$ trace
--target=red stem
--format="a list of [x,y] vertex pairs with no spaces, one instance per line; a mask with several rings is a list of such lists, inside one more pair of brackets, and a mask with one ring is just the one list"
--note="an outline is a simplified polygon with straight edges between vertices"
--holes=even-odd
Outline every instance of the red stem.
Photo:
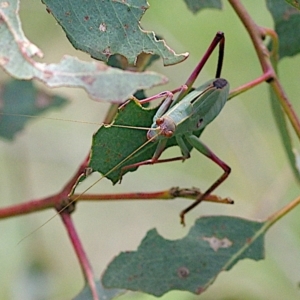
[[[197,189],[193,188],[187,189],[183,188],[183,190],[177,187],[165,190],[153,192],[136,192],[130,193],[108,194],[75,194],[69,197],[72,200],[76,199],[76,201],[110,201],[131,200],[129,201],[138,200],[170,200],[178,198],[196,199],[202,193]],[[57,204],[62,200],[60,192],[59,194],[42,199],[34,200],[0,209],[0,219],[27,214],[34,212],[43,210],[54,207]],[[228,198],[222,198],[216,195],[211,194],[207,196],[203,201],[211,202],[228,204],[232,204],[234,202]]]
[[58,194],[59,195],[50,196],[42,199],[32,200],[25,203],[18,204],[3,208],[0,209],[0,219],[16,216],[21,215],[23,215],[43,210],[50,208],[52,208],[56,202],[60,199],[60,195]]
[[[242,4],[239,0],[229,0],[229,2],[235,11],[248,32],[252,41],[263,71],[264,73],[271,72],[273,73],[273,79],[270,83],[276,94],[279,100],[282,107],[290,121],[299,139],[300,139],[300,121],[291,104],[287,97],[285,92],[278,79],[269,57],[269,52],[262,40],[262,34],[267,32],[269,34],[265,29],[258,27]],[[275,34],[272,38],[274,39]]]
[[3,208],[0,209],[0,219],[21,215],[27,214],[55,207],[60,207],[63,200],[68,198],[68,196],[78,179],[80,175],[84,173],[87,166],[89,160],[89,156],[87,156],[80,166],[77,171],[69,181],[63,188],[60,192],[54,195],[45,198],[32,200],[25,203],[22,203]]
[[79,237],[74,226],[72,219],[70,214],[64,212],[60,214],[63,224],[64,224],[76,254],[84,276],[85,281],[88,285],[90,288],[93,298],[93,300],[99,300],[93,273],[92,268],[90,264]]
[[262,84],[261,83],[273,78],[273,73],[270,69],[269,71],[263,74],[259,77],[254,80],[239,87],[231,91],[230,92],[228,99],[229,100],[238,95],[260,84]]
[[[253,20],[246,9],[244,7],[239,0],[229,0],[229,2],[237,14],[241,21],[245,27],[252,41],[254,47],[262,68],[263,72],[264,73],[265,73],[269,70],[273,70],[271,63],[267,58],[266,60],[266,55],[269,51],[268,50],[262,41],[261,31],[260,28]],[[276,76],[275,72],[273,71],[274,75],[274,77]]]

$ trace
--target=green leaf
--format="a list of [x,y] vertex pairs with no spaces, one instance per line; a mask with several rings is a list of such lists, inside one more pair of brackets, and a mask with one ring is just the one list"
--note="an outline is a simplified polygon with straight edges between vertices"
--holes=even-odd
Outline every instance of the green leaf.
[[263,222],[256,222],[234,217],[220,216],[199,218],[186,237],[178,240],[168,240],[159,235],[155,229],[149,231],[136,252],[123,252],[112,261],[103,275],[102,281],[105,287],[115,287],[144,292],[157,296],[161,296],[171,290],[180,290],[189,291],[196,294],[200,294],[212,284],[220,272],[231,269],[239,260],[247,258],[255,260],[260,260],[264,258],[264,231],[266,227]]
[[299,10],[300,8],[300,3],[296,0],[287,0],[285,1]]
[[46,64],[37,62],[32,58],[36,55],[42,57],[42,52],[24,36],[21,25],[18,13],[19,9],[19,2],[12,1],[0,7],[0,16],[2,20],[0,27],[0,65],[12,76],[19,79],[31,79],[35,78],[40,80],[50,87],[56,87],[63,86],[84,88],[91,98],[100,101],[122,102],[138,90],[147,88],[166,82],[166,78],[158,74],[151,72],[147,72],[141,73],[125,71],[108,67],[104,63],[96,62],[87,62],[81,61],[74,57],[66,56],[57,64]]
[[221,0],[184,0],[188,8],[189,9],[194,13],[196,13],[203,9],[208,8],[218,9],[221,10],[222,8],[222,4]]
[[300,28],[300,11],[281,0],[267,0],[267,6],[274,20],[275,26],[275,31],[277,32],[279,39],[279,55],[280,59],[286,56],[292,56],[298,54],[300,51],[300,38],[294,38],[299,36]]
[[296,179],[300,182],[299,155],[296,154],[288,128],[286,117],[283,111],[278,98],[273,89],[270,86],[269,90],[270,94],[271,106],[274,117],[275,118],[277,127],[280,133],[280,136],[283,144],[291,167],[293,172]]
[[[116,289],[105,289],[100,281],[96,280],[98,281],[95,281],[97,292],[99,299],[104,300],[109,300],[114,298],[124,293],[125,292],[124,290]],[[93,299],[92,296],[89,286],[85,285],[85,286],[83,289],[73,300],[89,300]]]
[[[146,136],[147,130],[139,130],[140,127],[150,128],[153,122],[153,118],[156,112],[157,108],[148,109],[144,108],[136,101],[130,101],[118,114],[113,124],[116,125],[124,125],[137,128],[128,128],[107,127],[103,126],[94,134],[93,139],[91,153],[91,158],[89,166],[94,171],[98,171],[113,182],[114,184],[119,181],[122,167],[132,164],[150,159],[153,155],[157,146],[157,142],[145,144],[148,141]],[[166,148],[177,145],[175,138],[169,138]],[[136,170],[137,168],[133,169],[125,170],[122,175]],[[193,133],[199,137],[203,130]],[[192,147],[187,143],[187,148],[191,151]],[[137,149],[138,151],[134,153]]]
[[169,48],[163,40],[156,40],[154,32],[144,31],[141,27],[140,20],[149,6],[146,0],[137,0],[115,1],[111,0],[95,1],[87,1],[83,2],[80,0],[67,1],[53,0],[43,0],[49,10],[64,30],[68,38],[74,47],[88,53],[94,58],[105,61],[113,54],[120,54],[124,56],[128,59],[129,64],[134,64],[138,55],[143,52],[147,53],[156,54],[162,57],[164,65],[170,65],[178,63],[186,59],[188,55],[187,53],[177,55],[173,50]]
[[[98,171],[113,182],[115,184],[120,178],[121,167],[131,164],[151,158],[155,150],[157,143],[152,143],[148,144],[135,154],[131,154],[135,151],[147,141],[146,130],[139,130],[135,128],[128,128],[106,127],[102,126],[94,135],[92,144],[90,166],[93,171]],[[118,114],[113,124],[116,125],[123,125],[137,127],[150,127],[156,111],[156,109],[146,109],[141,107],[137,101],[130,101]],[[130,171],[134,171],[136,169],[130,169]],[[127,170],[123,175],[124,175],[129,171]]]
[[0,104],[0,135],[6,139],[11,140],[15,137],[16,133],[22,130],[27,122],[34,116],[36,116],[52,108],[59,108],[67,103],[67,99],[57,96],[48,94],[35,88],[31,81],[25,81],[13,80],[2,86],[1,85]]

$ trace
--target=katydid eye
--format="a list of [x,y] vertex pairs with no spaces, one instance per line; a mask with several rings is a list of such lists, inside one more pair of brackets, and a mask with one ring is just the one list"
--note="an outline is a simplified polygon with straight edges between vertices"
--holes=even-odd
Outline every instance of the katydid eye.
[[156,123],[159,127],[162,123],[163,125],[164,119],[163,118],[159,118],[156,120]]

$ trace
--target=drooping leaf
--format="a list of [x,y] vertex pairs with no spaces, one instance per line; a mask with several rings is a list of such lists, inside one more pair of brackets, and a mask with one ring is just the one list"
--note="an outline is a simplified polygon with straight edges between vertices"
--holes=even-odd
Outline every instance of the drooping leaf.
[[286,56],[292,56],[298,54],[300,51],[300,39],[298,38],[300,30],[300,11],[288,4],[284,1],[280,0],[267,0],[267,6],[274,20],[275,26],[275,31],[277,32],[279,39],[279,55],[280,59]]
[[275,94],[274,90],[270,87],[269,90],[272,110],[276,123],[278,130],[279,130],[281,139],[284,146],[285,150],[287,156],[292,170],[296,179],[300,182],[300,170],[298,160],[299,162],[299,155],[295,152],[292,140],[289,131],[287,122],[286,117],[283,111],[276,94]]
[[255,260],[260,260],[264,258],[264,233],[266,227],[264,222],[256,222],[234,217],[220,216],[199,218],[186,237],[178,240],[168,240],[159,235],[155,229],[149,231],[139,247],[137,251],[120,253],[110,264],[102,277],[103,286],[123,288],[130,290],[145,292],[159,297],[171,290],[180,290],[189,291],[196,294],[200,294],[212,284],[220,272],[229,270],[241,259],[249,258]]
[[[104,300],[110,300],[124,293],[126,291],[119,289],[105,289],[100,281],[95,281],[95,282],[99,299]],[[73,300],[89,300],[93,299],[92,296],[89,286],[86,285],[83,289]]]
[[173,50],[169,48],[163,40],[156,40],[154,32],[143,30],[140,25],[140,20],[149,6],[146,0],[137,0],[115,1],[111,0],[97,1],[87,1],[83,2],[79,0],[68,1],[63,3],[59,0],[43,0],[47,7],[64,30],[68,38],[74,47],[88,53],[93,57],[100,60],[105,61],[113,54],[120,54],[127,58],[129,64],[134,64],[138,55],[143,52],[147,53],[156,54],[162,57],[164,65],[170,65],[178,63],[186,59],[188,55],[187,53],[177,55]]
[[87,62],[81,61],[74,57],[66,56],[57,64],[46,64],[37,62],[32,58],[36,55],[42,57],[42,52],[24,36],[21,25],[18,13],[19,9],[19,1],[4,2],[9,4],[0,6],[0,16],[2,20],[0,24],[0,64],[4,70],[14,77],[20,79],[31,79],[35,78],[40,80],[50,87],[68,86],[69,87],[80,87],[85,89],[91,98],[100,101],[122,102],[138,90],[142,89],[146,89],[154,85],[161,84],[166,82],[166,78],[153,72],[147,72],[141,73],[125,71],[108,67],[104,63],[96,62]]
[[[292,170],[296,179],[300,182],[300,173],[299,160],[299,156],[294,148],[292,138],[288,126],[287,122],[287,118],[281,106],[280,100],[272,87],[270,85],[269,89],[271,106],[273,115],[286,153],[289,162]],[[278,77],[278,56],[276,52],[271,52],[272,54],[270,58],[273,67]]]
[[285,1],[299,10],[300,9],[300,5],[299,1],[295,0],[287,0]]
[[60,107],[66,104],[67,100],[59,96],[51,95],[36,89],[31,81],[12,80],[1,87],[0,94],[0,135],[8,140],[12,140],[18,132],[22,130],[28,121],[33,119],[25,116],[36,116],[50,109]]
[[188,8],[194,13],[196,13],[203,9],[208,8],[218,9],[221,10],[222,8],[222,4],[221,0],[184,0]]
[[[157,146],[157,142],[152,142],[145,144],[148,141],[146,136],[147,130],[139,130],[138,128],[143,127],[149,128],[152,124],[152,120],[156,112],[157,108],[148,109],[144,108],[136,101],[129,101],[131,102],[122,109],[117,116],[113,124],[116,125],[124,125],[137,128],[127,128],[107,127],[103,126],[94,134],[93,139],[91,153],[91,158],[89,166],[94,171],[98,171],[113,182],[114,184],[119,181],[122,167],[135,163],[150,159],[153,155]],[[166,148],[177,145],[175,138],[171,138],[168,142]],[[128,169],[121,174],[124,175],[128,172],[137,170],[135,169]],[[193,133],[199,137],[203,130]],[[192,148],[188,143],[187,146],[190,151]],[[137,149],[138,151],[134,153]]]

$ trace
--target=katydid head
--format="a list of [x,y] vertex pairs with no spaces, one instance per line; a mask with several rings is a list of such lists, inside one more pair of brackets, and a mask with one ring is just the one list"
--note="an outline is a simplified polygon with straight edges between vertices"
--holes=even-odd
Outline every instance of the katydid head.
[[148,140],[153,139],[151,140],[155,142],[161,138],[169,138],[173,136],[175,132],[176,128],[176,125],[173,119],[166,115],[165,115],[157,119],[156,119],[156,120],[151,127],[151,130],[148,131],[147,136]]

